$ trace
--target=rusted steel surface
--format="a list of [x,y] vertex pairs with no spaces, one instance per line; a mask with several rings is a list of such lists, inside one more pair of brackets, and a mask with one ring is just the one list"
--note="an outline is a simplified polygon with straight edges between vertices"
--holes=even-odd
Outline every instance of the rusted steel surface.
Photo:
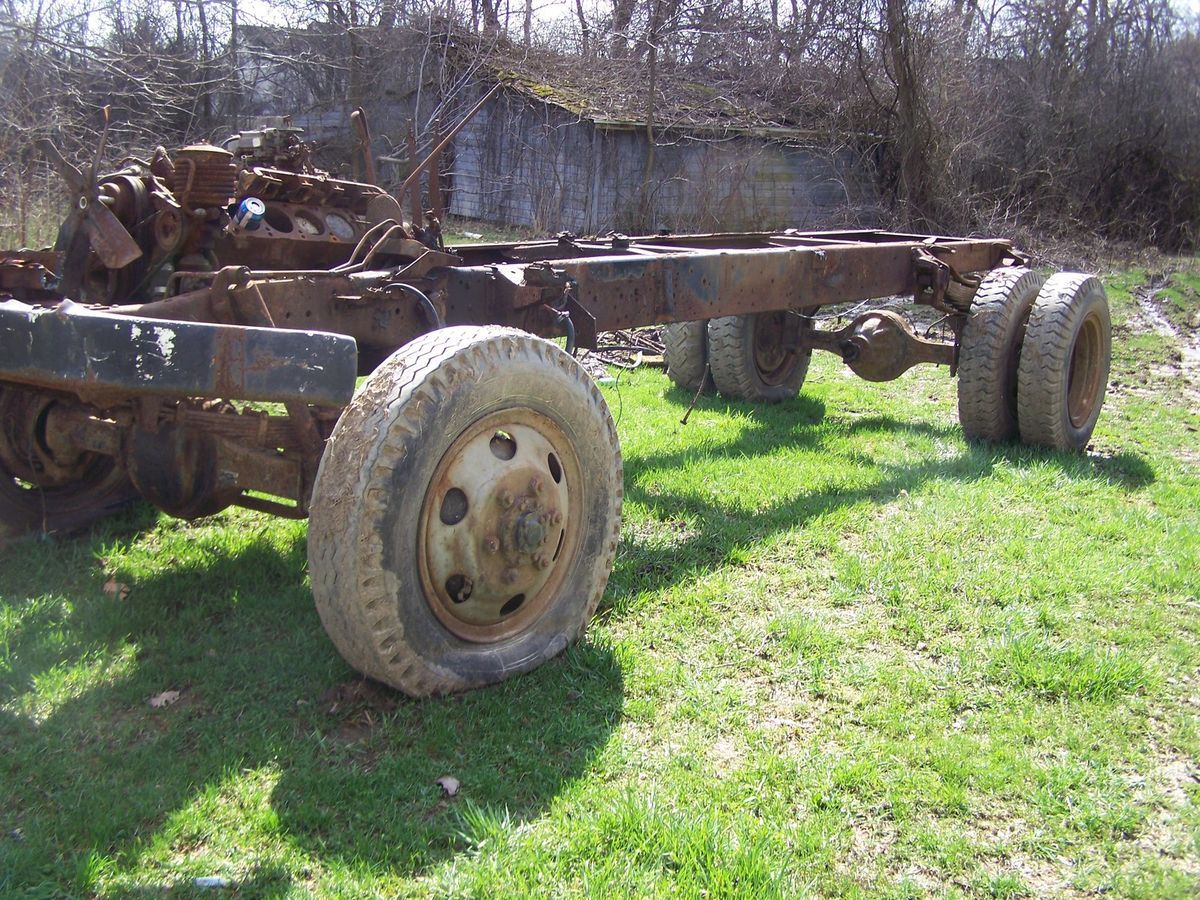
[[353,340],[341,334],[229,326],[117,316],[92,311],[68,301],[52,309],[32,307],[15,301],[0,302],[0,380],[73,392],[82,396],[103,397],[135,395],[285,401],[331,406],[345,405],[352,395],[357,368],[357,350]]
[[[726,315],[806,308],[919,291],[920,258],[943,260],[958,275],[989,270],[1013,253],[1007,242],[950,240],[916,242],[909,236],[873,232],[824,234],[719,235],[612,242],[550,241],[434,251],[409,238],[388,238],[385,226],[374,241],[354,250],[347,265],[329,270],[264,272],[230,267],[204,277],[205,287],[157,301],[114,308],[115,313],[181,321],[267,326],[283,330],[324,330],[353,337],[361,353],[360,372],[365,373],[395,349],[439,322],[447,324],[511,324],[548,337],[564,333],[563,313],[569,314],[581,346],[589,346],[595,332]],[[394,267],[369,269],[399,257],[411,260]]]
[[418,561],[419,574],[435,615],[450,632],[467,641],[481,643],[498,641],[512,636],[540,615],[567,575],[566,564],[581,536],[578,508],[583,474],[569,439],[557,424],[543,414],[527,409],[507,409],[482,418],[454,441],[437,468],[420,517],[417,544],[425,549]]
[[[945,288],[922,299],[919,260],[927,256],[944,262],[958,275],[990,270],[1014,254],[1009,242],[939,239],[934,244],[905,235],[867,232],[849,234],[782,234],[694,236],[676,241],[660,238],[614,242],[548,242],[452,249],[468,264],[440,272],[437,294],[446,298],[448,323],[478,322],[481,314],[540,333],[559,334],[554,318],[541,312],[541,305],[576,305],[597,331],[610,331],[645,325],[845,303],[898,294],[918,294],[918,301],[941,307]],[[515,256],[530,262],[513,262]]]
[[921,363],[942,364],[952,366],[956,364],[956,346],[951,343],[930,340],[917,335],[906,318],[891,310],[876,310],[860,316],[842,329],[832,332],[813,330],[803,336],[803,345],[837,354],[858,376],[870,381],[886,381],[895,379],[912,367]]
[[0,295],[6,294],[25,301],[51,297],[58,280],[54,270],[58,265],[58,255],[51,251],[11,251],[0,254]]

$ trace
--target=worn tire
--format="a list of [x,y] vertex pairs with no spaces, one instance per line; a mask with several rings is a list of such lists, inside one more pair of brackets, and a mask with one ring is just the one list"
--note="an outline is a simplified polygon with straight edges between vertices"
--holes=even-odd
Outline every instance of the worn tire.
[[1014,439],[1018,434],[1017,401],[1018,364],[1028,317],[1045,279],[1040,274],[1022,267],[995,269],[985,277],[975,297],[963,331],[960,345],[958,371],[958,401],[959,419],[966,438],[973,441],[1002,442]]
[[713,380],[718,391],[727,398],[758,402],[778,402],[796,396],[804,381],[811,358],[811,349],[787,351],[781,347],[785,318],[795,314],[785,311],[740,315],[711,319],[708,324],[708,353]]
[[56,401],[48,395],[13,387],[0,387],[0,548],[20,537],[38,533],[67,536],[85,529],[97,521],[129,506],[138,496],[124,471],[113,458],[95,454],[81,453],[68,470],[55,472],[55,460],[35,434],[35,424]]
[[372,374],[340,418],[322,459],[313,492],[308,552],[314,597],[323,625],[344,658],[359,671],[416,697],[485,686],[534,668],[562,651],[584,629],[604,591],[617,545],[622,495],[621,459],[616,433],[605,401],[582,367],[554,344],[515,329],[492,327],[444,327],[401,347]]
[[678,386],[692,392],[700,389],[707,394],[715,390],[711,374],[708,369],[707,320],[675,322],[663,327],[664,360],[668,377]]
[[1048,278],[1041,290],[1029,316],[1018,372],[1018,416],[1021,441],[1060,450],[1079,450],[1085,447],[1094,429],[1101,410],[1111,362],[1111,318],[1105,290],[1096,276],[1063,272]]

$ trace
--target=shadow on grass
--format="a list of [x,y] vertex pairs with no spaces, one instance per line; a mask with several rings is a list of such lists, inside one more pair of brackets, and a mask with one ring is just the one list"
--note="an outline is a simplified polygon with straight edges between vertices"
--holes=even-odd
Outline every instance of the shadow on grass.
[[[674,585],[725,564],[740,548],[763,541],[780,532],[792,530],[821,515],[866,501],[882,503],[934,481],[972,482],[988,478],[997,466],[1020,470],[1050,465],[1071,481],[1091,480],[1107,482],[1132,492],[1154,482],[1154,471],[1142,457],[1127,452],[1109,456],[1059,452],[1023,445],[969,445],[953,458],[940,457],[917,463],[893,463],[844,443],[845,439],[877,433],[883,435],[909,434],[949,442],[962,442],[959,427],[898,419],[878,414],[829,420],[822,401],[803,395],[777,405],[738,404],[715,396],[701,396],[695,409],[720,413],[732,410],[748,413],[751,424],[729,442],[624,456],[626,500],[641,504],[658,522],[678,524],[687,536],[669,541],[644,540],[626,529],[604,606],[620,614],[624,599],[641,591]],[[851,467],[870,467],[877,471],[855,484],[838,483],[830,487],[783,495],[765,508],[749,509],[716,501],[701,491],[663,491],[652,476],[655,472],[683,470],[699,462],[714,459],[738,460],[768,455],[783,444],[815,453],[827,453]],[[666,396],[686,406],[693,396],[675,387]]]
[[[303,530],[285,542],[223,540],[219,526],[195,531],[201,550],[195,562],[165,564],[161,571],[131,579],[127,598],[103,594],[99,556],[120,544],[119,527],[67,545],[28,544],[19,565],[7,566],[11,551],[0,554],[0,597],[28,621],[0,649],[0,757],[6,796],[0,803],[0,893],[77,894],[93,892],[99,873],[136,871],[143,856],[173,860],[176,868],[146,889],[190,892],[196,876],[223,875],[245,895],[269,895],[286,890],[290,877],[275,864],[297,848],[341,866],[416,874],[461,851],[459,811],[468,803],[509,812],[515,821],[539,816],[570,781],[583,774],[620,721],[623,699],[622,672],[610,648],[586,639],[536,672],[501,686],[460,696],[416,702],[354,675],[324,635],[306,584]],[[34,596],[30,583],[52,563],[56,581],[42,590],[72,597],[68,604]],[[449,774],[462,784],[457,797],[447,797],[435,780]],[[170,706],[151,708],[148,699],[170,689],[181,696]],[[52,711],[47,715],[22,704],[32,687]]]

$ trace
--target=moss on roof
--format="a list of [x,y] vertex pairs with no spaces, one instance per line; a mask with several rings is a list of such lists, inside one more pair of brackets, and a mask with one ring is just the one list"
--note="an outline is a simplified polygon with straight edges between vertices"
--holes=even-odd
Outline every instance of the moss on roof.
[[[463,62],[485,73],[486,78],[499,80],[512,90],[531,99],[553,105],[605,128],[632,128],[645,126],[650,103],[648,62],[644,59],[586,59],[500,42],[485,46],[478,38],[457,36],[454,42]],[[762,99],[739,92],[734,84],[716,79],[700,81],[698,74],[668,62],[660,64],[655,80],[654,118],[657,129],[707,133],[746,133],[781,138],[804,133]]]

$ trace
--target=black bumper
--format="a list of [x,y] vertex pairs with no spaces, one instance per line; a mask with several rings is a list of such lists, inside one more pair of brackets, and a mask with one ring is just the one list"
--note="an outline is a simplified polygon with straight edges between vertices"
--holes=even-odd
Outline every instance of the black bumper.
[[15,301],[0,302],[0,380],[72,392],[86,398],[129,395],[308,403],[323,406],[345,406],[353,395],[357,374],[357,347],[353,338],[330,333],[137,318],[97,312],[66,300],[55,308],[34,307]]

